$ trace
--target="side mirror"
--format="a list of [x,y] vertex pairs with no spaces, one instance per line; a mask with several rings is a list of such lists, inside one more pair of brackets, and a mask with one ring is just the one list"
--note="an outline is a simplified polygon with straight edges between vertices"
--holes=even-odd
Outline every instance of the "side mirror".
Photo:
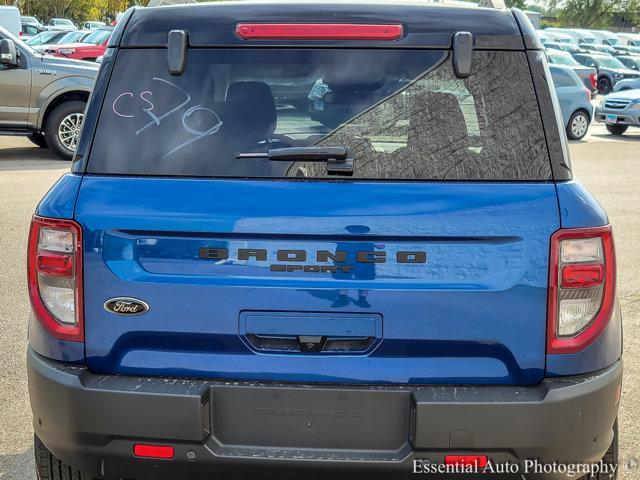
[[2,39],[0,42],[0,64],[5,65],[12,67],[18,67],[17,53],[15,44],[13,40],[7,39]]

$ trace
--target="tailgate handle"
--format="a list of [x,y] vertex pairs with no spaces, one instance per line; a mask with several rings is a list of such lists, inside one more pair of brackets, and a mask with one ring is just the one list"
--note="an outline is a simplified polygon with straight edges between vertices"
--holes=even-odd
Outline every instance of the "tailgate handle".
[[265,352],[296,353],[341,353],[345,354],[349,353],[366,352],[372,346],[376,339],[375,337],[339,337],[317,336],[280,336],[268,335],[248,334],[247,339],[256,350]]
[[382,339],[382,317],[377,314],[349,314],[298,312],[241,312],[239,326],[239,333],[253,350],[269,353],[318,354],[366,354]]

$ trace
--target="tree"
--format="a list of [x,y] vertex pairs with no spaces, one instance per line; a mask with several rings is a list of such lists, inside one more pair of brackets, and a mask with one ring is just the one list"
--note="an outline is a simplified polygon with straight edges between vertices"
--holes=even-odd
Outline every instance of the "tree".
[[115,18],[116,13],[124,11],[131,6],[136,5],[146,5],[147,0],[0,0],[0,4],[10,5],[14,4],[20,8],[22,14],[35,16],[43,21],[47,21],[51,18],[57,17],[62,18],[69,18],[76,23],[81,23],[88,20],[104,20]]
[[621,16],[633,22],[638,21],[640,12],[640,0],[551,0],[549,10],[557,15],[561,25],[589,28],[605,28],[611,25],[614,16]]
[[528,10],[527,0],[505,0],[505,5],[509,8],[517,8],[523,10]]

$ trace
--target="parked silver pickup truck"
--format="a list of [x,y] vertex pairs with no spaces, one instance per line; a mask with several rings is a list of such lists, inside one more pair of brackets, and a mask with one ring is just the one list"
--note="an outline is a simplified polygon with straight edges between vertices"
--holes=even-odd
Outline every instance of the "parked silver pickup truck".
[[44,148],[48,147],[55,151],[61,158],[70,159],[73,155],[84,116],[84,110],[98,70],[98,66],[88,62],[45,56],[35,51],[11,33],[0,27],[0,135],[26,135],[33,143]]

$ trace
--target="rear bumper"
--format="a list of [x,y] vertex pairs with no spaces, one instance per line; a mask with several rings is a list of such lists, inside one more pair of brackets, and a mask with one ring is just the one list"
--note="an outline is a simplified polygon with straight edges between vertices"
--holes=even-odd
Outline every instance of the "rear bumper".
[[[29,349],[28,356],[29,390],[36,434],[57,457],[89,473],[114,478],[180,478],[204,476],[217,469],[298,469],[394,472],[394,476],[413,471],[415,458],[441,463],[446,453],[484,452],[497,463],[538,459],[543,462],[594,462],[601,459],[612,440],[612,427],[617,415],[616,392],[622,381],[622,362],[600,372],[584,376],[549,379],[536,386],[423,386],[417,387],[383,386],[344,386],[215,382],[203,380],[97,375],[84,368],[47,360]],[[136,459],[132,453],[134,443],[170,444],[176,448],[173,460]],[[526,478],[567,478],[559,475],[530,476]]]

